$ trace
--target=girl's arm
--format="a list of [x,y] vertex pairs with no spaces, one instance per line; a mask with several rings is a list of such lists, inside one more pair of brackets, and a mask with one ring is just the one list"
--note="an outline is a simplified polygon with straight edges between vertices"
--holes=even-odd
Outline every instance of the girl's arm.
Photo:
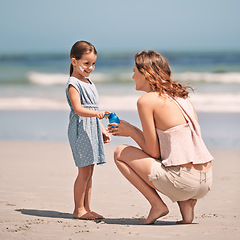
[[68,90],[69,96],[74,112],[78,115],[84,117],[96,117],[100,119],[101,119],[105,116],[103,115],[109,111],[100,111],[90,110],[85,108],[81,106],[81,103],[79,93],[74,86],[70,85]]

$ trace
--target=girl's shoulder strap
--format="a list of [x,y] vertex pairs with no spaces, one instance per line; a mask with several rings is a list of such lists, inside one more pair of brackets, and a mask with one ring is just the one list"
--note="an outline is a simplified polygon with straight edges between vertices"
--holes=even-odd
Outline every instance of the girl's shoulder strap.
[[80,93],[82,86],[81,88],[81,83],[80,82],[77,78],[73,77],[69,77],[69,79],[67,83],[67,90],[71,84],[79,93]]

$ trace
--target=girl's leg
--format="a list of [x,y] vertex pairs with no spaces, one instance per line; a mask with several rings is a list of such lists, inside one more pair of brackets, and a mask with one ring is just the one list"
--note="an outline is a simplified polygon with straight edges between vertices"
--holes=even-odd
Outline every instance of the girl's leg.
[[103,219],[104,217],[102,215],[98,214],[97,213],[92,211],[90,207],[91,194],[92,188],[92,179],[94,167],[94,165],[91,166],[93,166],[91,175],[90,177],[86,188],[86,192],[84,200],[84,206],[87,212],[92,214],[95,218],[96,219]]
[[142,193],[152,206],[148,216],[146,220],[140,224],[150,224],[155,222],[159,218],[165,215],[169,212],[167,207],[160,197],[156,191],[154,186],[150,180],[149,182],[148,176],[151,172],[152,165],[155,160],[146,154],[141,150],[135,147],[122,145],[115,150],[114,157],[117,166],[123,175]]
[[73,217],[75,218],[94,219],[95,217],[90,213],[86,210],[85,205],[85,201],[86,193],[88,185],[89,179],[91,178],[93,170],[93,165],[89,165],[89,166],[78,168],[78,175],[75,181],[74,186],[74,196],[75,208],[73,213]]
[[87,212],[91,212],[90,205],[91,196],[92,188],[92,177],[93,173],[94,165],[91,165],[92,167],[89,178],[87,184],[85,193],[84,204],[85,209]]

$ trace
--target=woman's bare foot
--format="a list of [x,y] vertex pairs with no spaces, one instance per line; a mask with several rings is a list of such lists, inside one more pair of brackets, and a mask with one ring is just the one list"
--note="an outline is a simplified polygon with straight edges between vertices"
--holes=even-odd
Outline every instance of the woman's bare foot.
[[155,206],[157,207],[152,207],[146,220],[142,222],[139,223],[142,225],[146,225],[153,224],[157,219],[166,215],[170,212],[169,211],[166,205],[163,209],[162,205],[161,207]]
[[177,223],[182,224],[187,224],[192,223],[192,222],[194,218],[194,208],[197,202],[197,200],[195,199],[188,199],[190,200],[183,201],[179,201],[178,203],[182,217],[183,219],[181,221],[177,221]]

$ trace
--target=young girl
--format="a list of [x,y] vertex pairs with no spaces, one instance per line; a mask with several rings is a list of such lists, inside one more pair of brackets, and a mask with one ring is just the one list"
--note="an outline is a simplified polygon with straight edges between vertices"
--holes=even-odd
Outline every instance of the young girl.
[[74,196],[75,208],[73,214],[73,218],[90,220],[103,218],[104,217],[92,211],[91,212],[90,203],[92,184],[92,179],[94,164],[105,164],[105,158],[103,146],[103,142],[106,143],[112,141],[109,134],[99,120],[103,118],[105,113],[109,111],[98,111],[98,105],[99,97],[94,83],[88,78],[92,71],[94,70],[97,57],[97,52],[95,48],[91,43],[84,41],[78,41],[73,46],[70,53],[71,62],[70,71],[70,76],[66,88],[66,92],[67,100],[71,109],[69,120],[68,132],[68,136],[75,164],[78,168],[78,175],[75,181],[74,188]]

